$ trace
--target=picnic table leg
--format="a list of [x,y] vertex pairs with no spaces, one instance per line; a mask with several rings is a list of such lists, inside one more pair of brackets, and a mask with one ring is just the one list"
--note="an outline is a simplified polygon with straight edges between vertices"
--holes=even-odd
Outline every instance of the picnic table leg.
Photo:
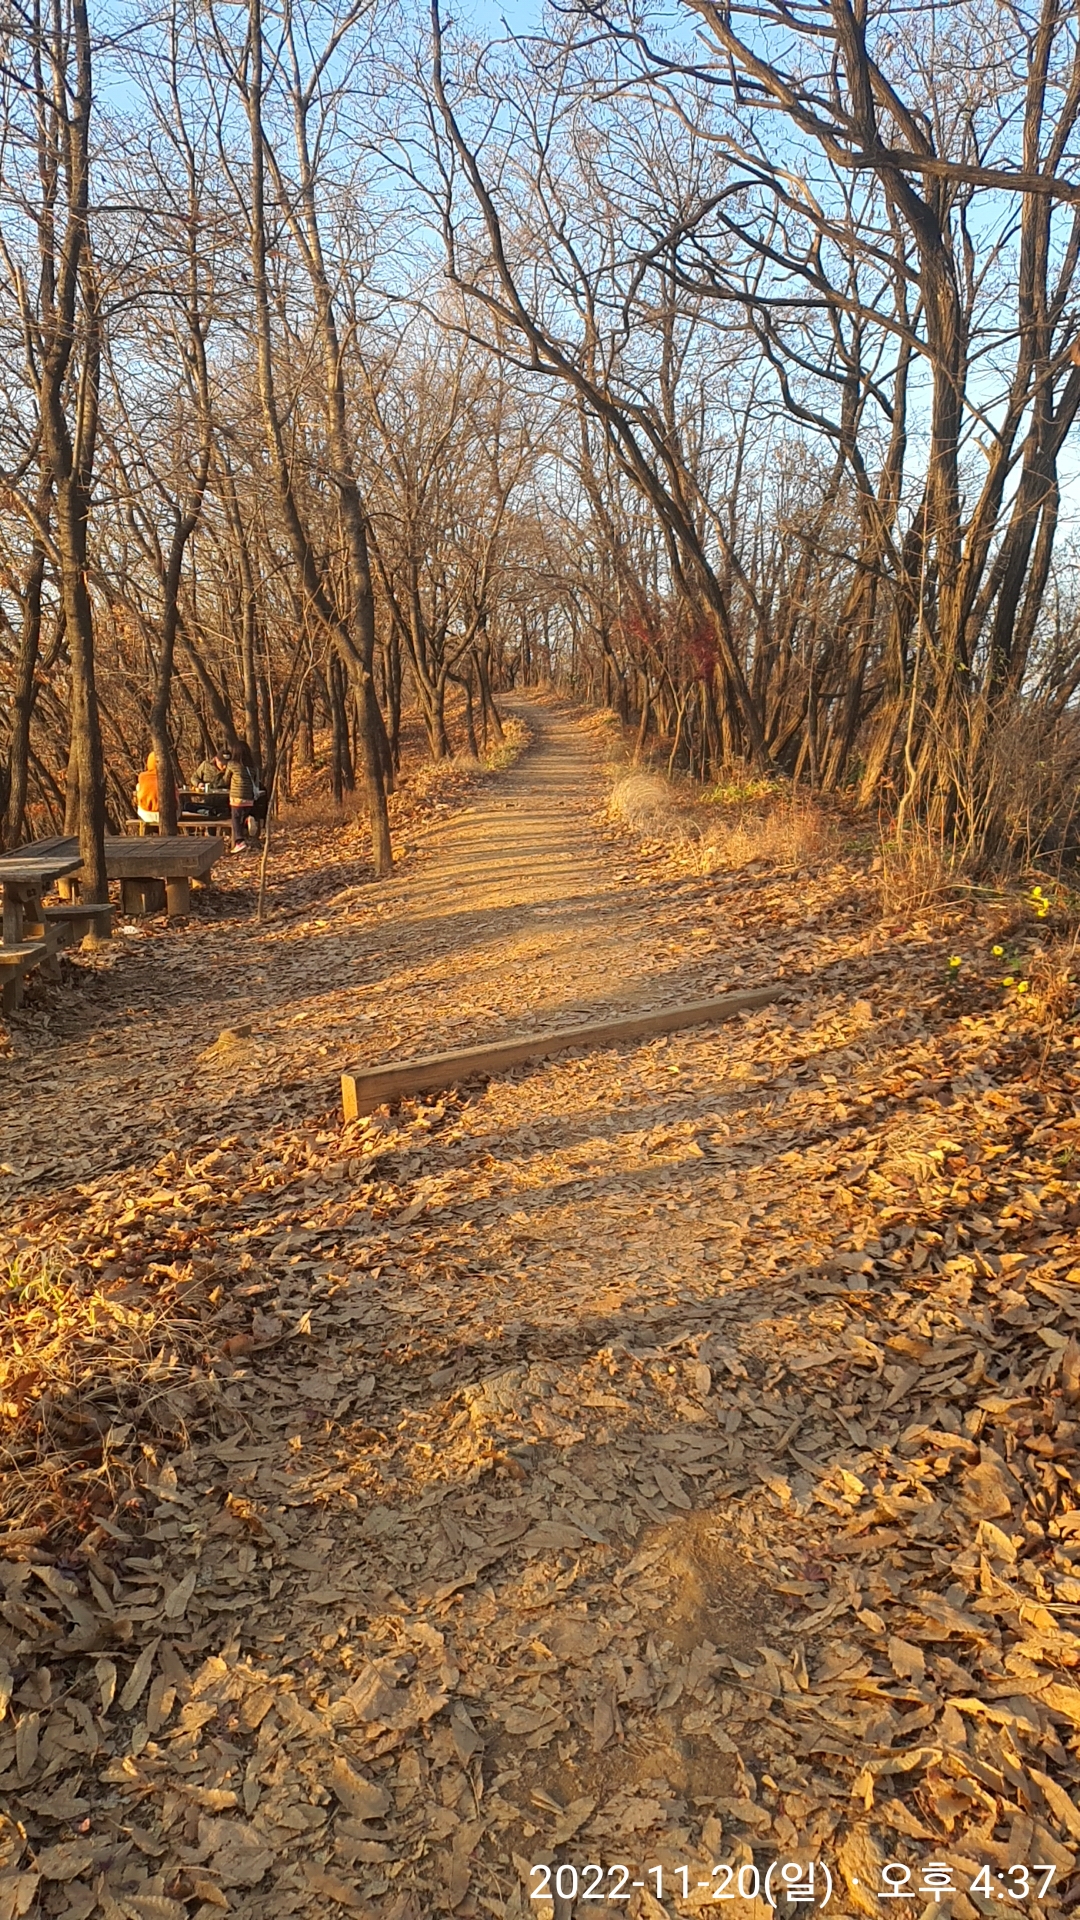
[[179,876],[165,880],[167,906],[168,917],[187,915],[190,911],[190,898],[191,884],[189,876]]
[[41,903],[41,894],[37,887],[29,885],[23,889],[22,896],[24,938],[39,939],[46,937],[47,927]]
[[141,917],[160,912],[166,907],[165,885],[159,878],[122,878],[121,887],[123,912],[132,917]]
[[24,938],[45,941],[50,951],[41,959],[38,969],[42,979],[54,983],[61,979],[61,970],[56,950],[57,944],[56,929],[47,921],[42,907],[40,889],[30,884],[23,889],[23,922]]
[[14,888],[6,885],[3,889],[3,906],[2,937],[4,945],[18,945],[23,939],[23,906]]

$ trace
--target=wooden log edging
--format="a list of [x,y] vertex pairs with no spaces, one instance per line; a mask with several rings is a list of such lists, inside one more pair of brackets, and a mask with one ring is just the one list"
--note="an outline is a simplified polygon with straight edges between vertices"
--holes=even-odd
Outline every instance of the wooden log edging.
[[385,1062],[346,1071],[341,1079],[345,1120],[354,1120],[385,1104],[418,1093],[434,1092],[477,1075],[494,1076],[514,1066],[540,1060],[566,1050],[599,1048],[728,1019],[735,1014],[777,1001],[789,988],[779,985],[726,994],[706,1001],[607,1017],[584,1025],[488,1042],[408,1061]]

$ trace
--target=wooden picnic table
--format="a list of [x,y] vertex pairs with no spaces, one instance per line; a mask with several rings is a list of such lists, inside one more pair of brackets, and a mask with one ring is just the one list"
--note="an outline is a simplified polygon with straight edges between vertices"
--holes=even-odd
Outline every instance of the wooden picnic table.
[[[109,902],[85,902],[75,897],[83,862],[77,838],[59,835],[0,855],[0,899],[3,903],[0,930],[0,995],[5,1012],[21,1005],[24,975],[37,966],[47,979],[60,976],[56,949],[78,933],[106,934],[112,929]],[[165,910],[172,916],[189,912],[191,880],[206,878],[223,849],[217,837],[142,838],[115,836],[105,839],[106,875],[120,882],[123,910],[134,917]],[[66,897],[59,906],[43,907],[42,895],[56,882]]]
[[[180,835],[231,835],[232,831],[228,791],[224,788],[204,789],[196,787],[180,787],[178,791],[178,805],[177,828]],[[143,838],[159,836],[159,828],[156,823],[133,817],[125,822],[125,835]]]
[[[104,845],[107,877],[120,882],[123,911],[135,917],[168,909],[169,915],[189,912],[191,879],[205,879],[223,849],[216,839],[152,835],[144,838],[136,836],[107,836]],[[75,840],[64,843],[77,851]]]
[[105,842],[106,871],[110,879],[120,880],[123,911],[135,917],[165,910],[171,915],[189,912],[191,879],[205,880],[223,850],[217,836],[144,837],[108,837]]
[[21,1005],[25,973],[37,967],[47,979],[59,977],[59,965],[56,955],[63,931],[42,903],[42,896],[55,881],[77,871],[82,864],[78,843],[62,837],[28,845],[0,857],[0,898],[2,902],[2,926],[0,930],[0,999],[6,1012]]

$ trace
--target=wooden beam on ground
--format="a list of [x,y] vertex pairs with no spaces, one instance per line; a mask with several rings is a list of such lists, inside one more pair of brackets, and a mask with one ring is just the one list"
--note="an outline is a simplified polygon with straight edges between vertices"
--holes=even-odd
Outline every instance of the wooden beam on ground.
[[345,1119],[355,1119],[383,1105],[413,1094],[434,1092],[475,1076],[499,1074],[514,1066],[540,1060],[566,1050],[600,1048],[719,1021],[778,1000],[786,988],[775,986],[730,993],[701,1002],[612,1016],[575,1027],[490,1042],[404,1062],[388,1062],[358,1067],[341,1075]]

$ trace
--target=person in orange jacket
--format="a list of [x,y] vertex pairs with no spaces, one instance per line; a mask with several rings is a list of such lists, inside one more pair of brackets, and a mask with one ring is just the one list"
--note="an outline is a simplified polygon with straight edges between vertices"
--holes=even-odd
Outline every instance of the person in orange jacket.
[[148,755],[145,769],[139,773],[134,796],[134,804],[139,818],[146,824],[159,825],[159,787],[156,758],[152,750]]
[[159,781],[156,756],[152,751],[147,754],[146,767],[138,776],[134,797],[134,805],[139,818],[146,825],[159,826]]

